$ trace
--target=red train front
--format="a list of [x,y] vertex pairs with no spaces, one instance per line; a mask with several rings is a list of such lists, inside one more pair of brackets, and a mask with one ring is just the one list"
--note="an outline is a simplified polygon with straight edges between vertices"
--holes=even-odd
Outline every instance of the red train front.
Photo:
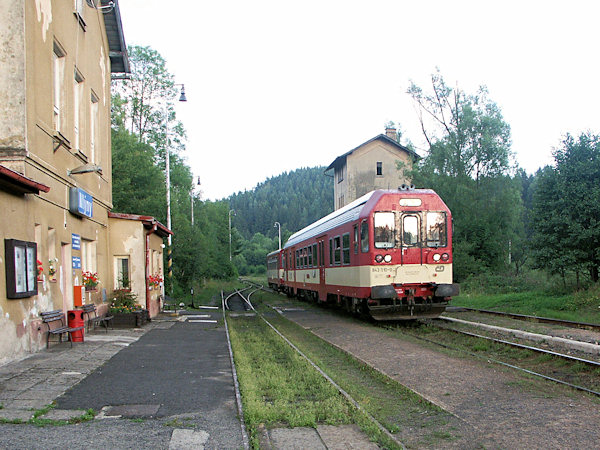
[[368,314],[377,320],[398,320],[433,317],[442,313],[451,297],[458,294],[458,286],[452,281],[452,218],[449,209],[433,190],[402,189],[398,190],[379,190],[371,192],[292,235],[281,251],[271,253],[268,273],[269,283],[274,288],[299,297],[338,305],[352,312]]

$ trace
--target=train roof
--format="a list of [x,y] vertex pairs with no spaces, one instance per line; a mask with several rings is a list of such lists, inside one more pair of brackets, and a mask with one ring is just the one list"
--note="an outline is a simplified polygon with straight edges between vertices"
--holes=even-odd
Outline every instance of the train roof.
[[368,193],[350,203],[315,222],[295,233],[289,238],[283,248],[287,248],[312,237],[315,237],[323,234],[328,230],[335,227],[358,219],[365,204],[373,197],[377,194],[379,196],[389,193],[398,194],[408,194],[412,195],[419,194],[435,194],[435,191],[428,189],[414,189],[412,190],[375,190]]

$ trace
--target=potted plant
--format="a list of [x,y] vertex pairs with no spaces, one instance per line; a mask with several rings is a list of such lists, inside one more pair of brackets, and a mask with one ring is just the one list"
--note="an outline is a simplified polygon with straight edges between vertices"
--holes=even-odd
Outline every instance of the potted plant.
[[43,266],[41,261],[39,260],[37,260],[37,280],[38,282],[42,282],[43,280],[42,276],[43,270]]
[[86,271],[83,271],[82,275],[83,279],[83,283],[86,291],[95,291],[99,283],[99,280],[98,275],[95,271],[94,273]]
[[113,299],[109,309],[110,314],[114,316],[113,322],[114,326],[137,327],[141,327],[148,319],[148,311],[141,308],[141,307],[136,301],[137,295],[128,289],[116,289],[112,294]]
[[155,274],[151,275],[150,275],[148,279],[149,288],[152,289],[158,289],[163,281],[163,279],[159,272]]
[[49,281],[52,282],[56,282],[56,264],[58,263],[58,259],[57,258],[53,258],[49,260],[49,269],[48,267]]

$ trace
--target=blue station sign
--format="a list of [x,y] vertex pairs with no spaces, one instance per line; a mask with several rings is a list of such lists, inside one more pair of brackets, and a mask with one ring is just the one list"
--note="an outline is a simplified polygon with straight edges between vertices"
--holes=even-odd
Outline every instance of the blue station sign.
[[72,268],[75,269],[81,269],[81,257],[77,256],[73,256],[72,259]]
[[80,235],[73,233],[72,234],[72,249],[75,250],[81,250],[81,239]]
[[82,189],[71,187],[69,193],[70,191],[69,200],[69,211],[74,214],[83,217],[93,218],[93,196]]

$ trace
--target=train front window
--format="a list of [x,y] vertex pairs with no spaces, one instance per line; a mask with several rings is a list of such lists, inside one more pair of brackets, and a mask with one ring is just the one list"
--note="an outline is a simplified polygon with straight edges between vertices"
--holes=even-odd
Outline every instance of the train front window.
[[403,217],[403,224],[402,237],[403,245],[408,247],[413,246],[417,246],[419,241],[419,226],[418,217],[413,215],[408,215]]
[[376,212],[374,215],[374,244],[375,248],[393,248],[395,245],[395,241],[394,237],[395,233],[395,217],[394,212]]
[[426,245],[429,247],[447,247],[447,231],[446,212],[428,212],[426,216]]

